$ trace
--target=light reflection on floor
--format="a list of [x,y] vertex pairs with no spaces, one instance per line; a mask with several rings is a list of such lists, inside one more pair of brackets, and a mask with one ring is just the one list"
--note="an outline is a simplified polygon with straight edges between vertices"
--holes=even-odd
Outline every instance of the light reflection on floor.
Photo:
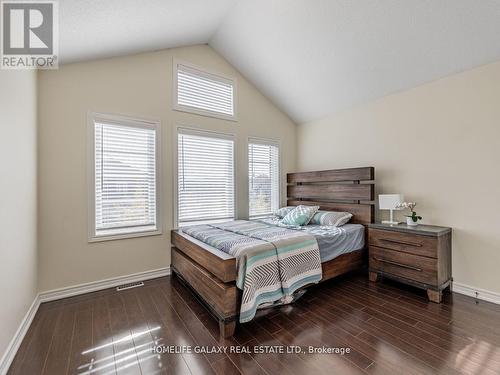
[[[77,369],[79,375],[85,375],[99,372],[99,374],[113,374],[117,372],[122,371],[132,366],[136,366],[147,361],[157,360],[156,369],[152,372],[148,372],[148,375],[153,375],[162,372],[163,363],[159,354],[153,353],[153,346],[157,345],[163,340],[155,335],[153,340],[141,344],[135,345],[133,340],[159,330],[162,327],[158,326],[153,328],[127,335],[117,340],[85,350],[80,354],[86,358],[84,364],[80,365]],[[121,351],[96,360],[95,358],[103,349],[107,349],[111,346],[115,348],[117,344],[123,345],[130,341],[130,347]]]

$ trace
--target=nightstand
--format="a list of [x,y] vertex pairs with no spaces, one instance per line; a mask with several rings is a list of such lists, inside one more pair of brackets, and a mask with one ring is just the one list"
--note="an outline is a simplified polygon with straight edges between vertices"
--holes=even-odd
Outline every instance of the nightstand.
[[427,225],[409,226],[405,224],[394,225],[382,224],[369,224],[368,231],[369,257],[369,277],[370,281],[376,282],[379,276],[390,278],[419,288],[426,289],[429,300],[440,304],[443,290],[451,284],[451,228]]

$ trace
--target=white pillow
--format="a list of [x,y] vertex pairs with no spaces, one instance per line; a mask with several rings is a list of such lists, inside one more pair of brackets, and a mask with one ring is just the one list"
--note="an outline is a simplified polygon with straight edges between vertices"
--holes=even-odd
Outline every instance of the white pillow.
[[347,223],[351,219],[353,215],[347,212],[325,211],[317,211],[311,220],[309,224],[313,224],[329,226],[334,226],[338,227],[343,225]]

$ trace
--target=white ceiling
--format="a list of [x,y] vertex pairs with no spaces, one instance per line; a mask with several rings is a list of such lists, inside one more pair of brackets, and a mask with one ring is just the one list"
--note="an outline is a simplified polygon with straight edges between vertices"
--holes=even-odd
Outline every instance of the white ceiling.
[[235,4],[235,0],[59,0],[60,40],[60,63],[66,63],[108,57],[181,46],[207,43],[228,13]]
[[325,116],[338,110],[480,65],[500,59],[500,0],[225,0],[62,0],[60,4],[60,56],[63,63],[207,42],[230,62],[298,124]]

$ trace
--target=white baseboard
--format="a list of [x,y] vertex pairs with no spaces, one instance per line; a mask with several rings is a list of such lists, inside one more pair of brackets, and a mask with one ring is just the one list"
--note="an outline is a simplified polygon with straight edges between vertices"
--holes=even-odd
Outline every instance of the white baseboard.
[[0,361],[0,375],[6,374],[15,356],[23,339],[26,334],[41,303],[65,298],[83,294],[114,287],[124,284],[152,279],[169,275],[171,274],[170,267],[142,272],[129,275],[116,277],[98,281],[86,283],[39,293],[34,300],[10,343]]
[[34,300],[23,319],[21,323],[9,344],[6,349],[0,361],[0,375],[5,375],[7,372],[28,330],[31,324],[40,305],[39,295],[37,295]]
[[453,282],[452,287],[452,291],[461,294],[465,295],[496,304],[500,304],[500,293],[490,291],[460,283]]
[[52,301],[69,297],[83,294],[118,286],[124,284],[141,281],[152,279],[169,275],[170,273],[170,267],[166,267],[164,268],[141,272],[129,275],[121,276],[98,281],[92,282],[46,291],[39,294],[41,303]]

